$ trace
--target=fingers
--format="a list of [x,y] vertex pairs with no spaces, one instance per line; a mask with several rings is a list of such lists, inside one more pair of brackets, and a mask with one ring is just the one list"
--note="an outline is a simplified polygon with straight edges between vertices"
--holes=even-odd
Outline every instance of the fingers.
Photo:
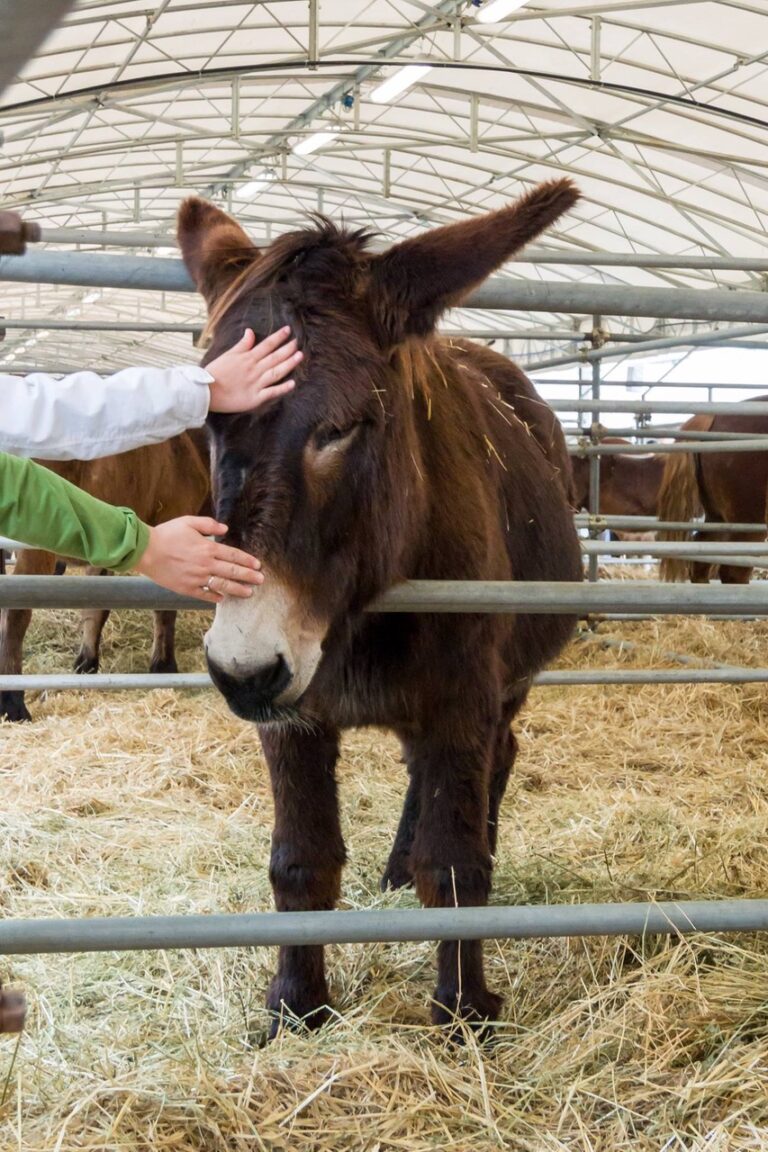
[[303,359],[303,353],[298,350],[297,341],[292,339],[275,351],[258,362],[258,380],[263,384],[275,383],[283,377]]
[[182,518],[186,524],[204,536],[220,536],[226,534],[228,527],[227,525],[216,521],[211,517],[197,516],[187,516]]
[[250,351],[254,346],[256,342],[255,332],[250,328],[246,328],[242,337],[235,347],[236,350],[244,352]]
[[[218,592],[222,592],[222,580],[231,583],[238,582],[249,586],[263,583],[265,577],[262,572],[251,567],[246,567],[235,561],[221,559],[217,557],[211,562],[211,573],[207,583]],[[211,578],[215,578],[215,584],[211,584]]]
[[276,399],[292,391],[295,387],[295,381],[291,379],[282,383],[266,387],[261,390],[259,397],[259,405],[271,400]]
[[214,544],[210,554],[210,557],[213,562],[218,562],[231,565],[234,564],[251,570],[260,568],[261,564],[260,560],[248,553],[234,547],[222,544]]
[[[225,597],[248,598],[253,594],[253,586],[249,583],[244,583],[239,579],[232,579],[221,576],[215,575],[208,578],[207,584],[209,589],[209,594],[213,594],[217,603]],[[258,582],[263,582],[263,577],[260,573]]]
[[211,590],[207,592],[204,589],[200,588],[194,590],[191,594],[196,598],[211,604],[217,604],[223,601],[224,597],[221,595]]
[[[256,345],[253,351],[253,359],[262,360],[281,346],[287,339],[290,334],[290,327],[285,326],[270,335]],[[247,329],[246,333],[252,330]]]

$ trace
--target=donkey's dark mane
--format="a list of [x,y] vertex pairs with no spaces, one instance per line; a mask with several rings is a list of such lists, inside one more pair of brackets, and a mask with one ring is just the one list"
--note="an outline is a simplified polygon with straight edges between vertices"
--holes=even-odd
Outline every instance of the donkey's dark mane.
[[[377,235],[376,231],[366,228],[348,229],[319,213],[309,213],[308,218],[315,226],[281,236],[265,250],[251,245],[233,246],[222,253],[223,264],[243,268],[210,311],[205,331],[205,338],[211,338],[221,318],[228,312],[264,293],[293,265],[297,266],[311,254],[323,251],[345,255],[354,263],[364,255],[370,243]],[[322,268],[316,270],[322,276]]]

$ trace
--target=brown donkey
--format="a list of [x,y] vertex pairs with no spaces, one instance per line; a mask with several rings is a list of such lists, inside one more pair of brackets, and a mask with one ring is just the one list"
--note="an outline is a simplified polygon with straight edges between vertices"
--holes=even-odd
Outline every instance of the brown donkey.
[[[210,482],[207,445],[204,432],[188,432],[165,442],[93,461],[41,462],[80,488],[109,503],[130,507],[147,523],[155,525],[182,515],[208,511]],[[30,610],[4,609],[0,614],[0,674],[18,674],[22,672],[23,643],[32,615]],[[74,664],[75,672],[89,673],[98,671],[100,638],[110,611],[99,609],[82,610],[82,645]],[[154,672],[175,672],[174,637],[176,612],[159,611],[154,614],[154,636],[150,668]],[[56,567],[56,557],[48,552],[30,548],[19,553],[15,569],[17,575],[51,575]],[[16,721],[31,719],[21,691],[2,691],[0,695],[0,718]],[[107,570],[88,567],[88,574],[105,575]]]
[[[663,520],[682,521],[702,516],[709,523],[768,523],[768,452],[678,453],[668,455],[659,498],[659,517]],[[660,564],[660,579],[668,581],[690,580],[699,583],[707,582],[716,573],[725,584],[746,584],[751,580],[752,568],[733,564],[711,565],[705,562],[665,557]],[[678,439],[685,440],[685,431],[707,431],[759,436],[768,433],[768,416],[722,414],[694,416],[682,425]],[[660,540],[683,540],[711,543],[718,541],[758,543],[766,540],[766,529],[757,533],[721,532],[701,533],[669,530],[658,533]],[[766,402],[768,395],[751,398]]]
[[[483,905],[489,896],[497,814],[517,747],[509,725],[527,696],[533,674],[562,650],[574,621],[559,615],[365,614],[370,600],[404,579],[580,580],[580,550],[560,477],[567,465],[561,434],[553,433],[546,458],[546,421],[534,432],[517,413],[509,363],[466,342],[452,344],[434,335],[439,316],[575,203],[578,194],[568,180],[540,186],[507,209],[429,232],[375,256],[367,248],[367,236],[321,221],[258,252],[235,222],[210,204],[191,198],[180,209],[178,233],[185,261],[210,308],[211,358],[250,325],[260,338],[289,323],[305,353],[295,393],[256,415],[211,417],[217,513],[230,525],[230,540],[262,557],[267,579],[251,600],[222,602],[205,641],[210,672],[235,714],[258,724],[274,792],[275,816],[270,875],[278,910],[332,909],[338,898],[345,855],[334,774],[341,728],[373,724],[392,728],[402,741],[410,779],[407,802],[386,875],[397,883],[412,880],[425,906]],[[481,942],[441,942],[432,1016],[436,1022],[497,1019],[502,1000],[485,986]],[[327,1017],[329,1000],[321,946],[284,947],[267,997],[275,1031],[284,1013],[315,1028]]]

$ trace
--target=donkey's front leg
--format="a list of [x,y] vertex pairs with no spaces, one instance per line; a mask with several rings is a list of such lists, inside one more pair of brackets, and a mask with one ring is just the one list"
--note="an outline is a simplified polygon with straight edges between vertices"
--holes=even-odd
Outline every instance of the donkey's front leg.
[[[486,904],[490,889],[492,864],[488,840],[488,781],[490,769],[492,736],[489,731],[475,738],[444,742],[427,736],[412,745],[409,763],[420,788],[420,804],[411,857],[416,891],[424,906],[474,906]],[[474,1024],[497,1019],[503,999],[486,988],[481,941],[444,941],[438,945],[437,983],[431,1012],[434,1023],[449,1024],[460,1018]]]
[[[338,899],[345,849],[339,822],[335,769],[338,752],[338,731],[321,727],[310,733],[291,728],[262,729],[261,739],[270,770],[275,806],[275,824],[269,873],[278,911],[331,910]],[[309,1028],[319,1027],[329,1015],[329,999],[322,946],[288,946],[279,950],[278,970],[268,991],[267,1006],[274,1014],[271,1036],[275,1035],[285,1017],[298,1018]]]

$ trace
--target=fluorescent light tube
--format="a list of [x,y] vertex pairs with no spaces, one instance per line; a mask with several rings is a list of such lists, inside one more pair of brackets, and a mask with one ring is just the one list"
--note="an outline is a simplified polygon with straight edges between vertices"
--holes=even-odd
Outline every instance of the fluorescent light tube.
[[318,150],[328,144],[335,139],[339,131],[335,126],[330,128],[317,132],[310,136],[301,139],[293,146],[292,151],[298,155],[308,155]]
[[239,187],[235,193],[236,198],[241,199],[251,199],[257,196],[267,188],[275,179],[274,174],[264,171],[252,179]]
[[370,98],[373,102],[381,104],[390,102],[425,76],[431,69],[431,65],[421,64],[412,64],[401,68],[372,91]]
[[491,2],[482,6],[479,10],[476,17],[479,22],[486,23],[496,23],[501,21],[509,15],[525,5],[529,0],[491,0]]

